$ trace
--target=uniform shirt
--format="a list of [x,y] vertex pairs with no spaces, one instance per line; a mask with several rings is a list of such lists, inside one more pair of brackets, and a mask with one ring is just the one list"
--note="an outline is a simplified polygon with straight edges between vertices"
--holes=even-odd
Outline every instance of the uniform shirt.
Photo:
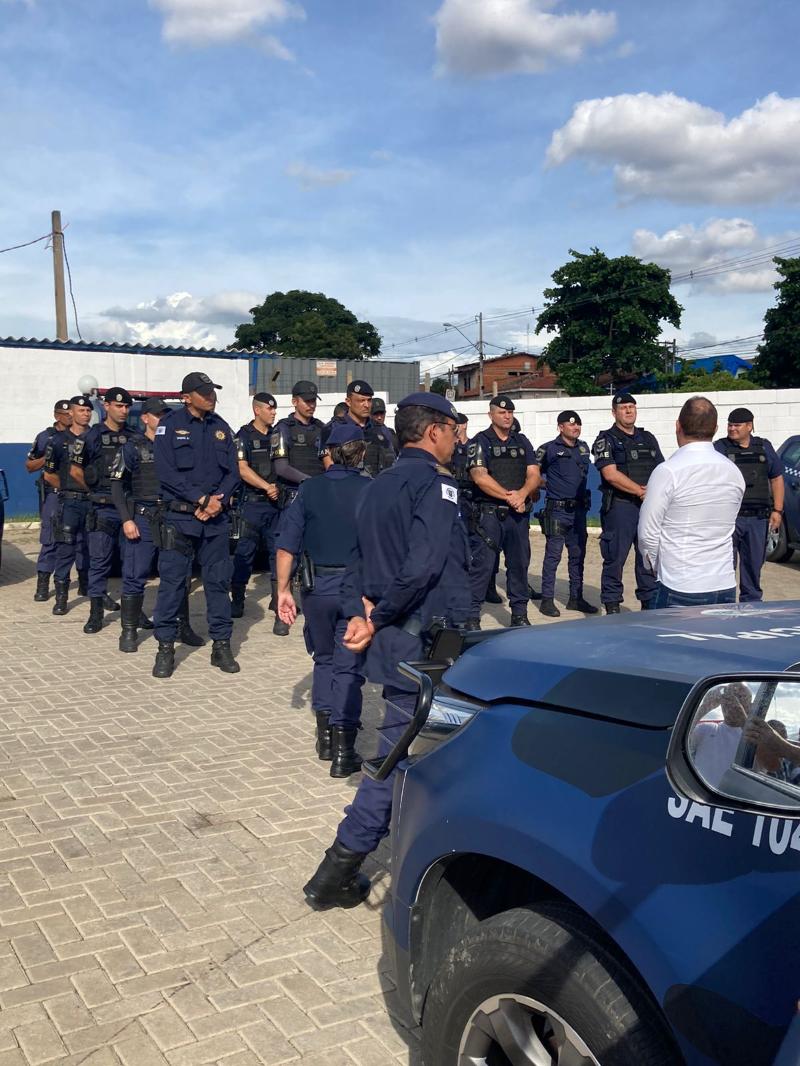
[[622,474],[626,474],[627,460],[625,448],[626,439],[633,444],[639,444],[644,447],[656,449],[656,460],[659,464],[664,462],[664,456],[654,435],[641,427],[635,426],[632,436],[614,426],[609,429],[601,432],[595,440],[592,450],[596,467],[600,470],[609,465],[615,464]]
[[783,476],[784,470],[784,465],[770,441],[752,434],[748,448],[744,448],[739,442],[732,441],[725,438],[721,438],[714,442],[714,448],[721,454],[727,456],[724,448],[732,446],[746,453],[752,444],[763,446],[766,459],[767,476],[770,480],[774,478]]
[[503,441],[495,431],[494,427],[490,426],[470,439],[468,446],[468,469],[483,468],[492,476],[492,461],[495,449],[502,447],[521,450],[523,455],[525,467],[533,465],[535,461],[535,452],[531,443],[525,435],[520,432],[511,431],[507,440]]
[[[133,489],[132,482],[133,475],[137,473],[141,464],[141,458],[139,448],[140,438],[129,437],[118,453],[110,476],[111,480],[111,493],[114,504],[123,522],[134,520],[134,507],[135,501],[132,493]],[[160,494],[160,485],[156,493]]]
[[154,446],[156,469],[161,483],[164,500],[196,503],[207,495],[222,495],[224,504],[228,503],[239,482],[238,463],[231,429],[221,417],[211,412],[201,419],[189,413],[188,407],[184,406],[163,417],[156,431]]
[[546,489],[546,498],[559,501],[576,500],[586,493],[588,470],[591,464],[590,451],[588,445],[580,439],[573,445],[565,444],[560,436],[554,440],[543,445],[535,451],[534,463],[547,478]]
[[[276,473],[280,480],[292,484],[299,484],[308,477],[315,475],[304,472],[290,464],[289,459],[292,446],[292,428],[296,426],[303,430],[320,427],[320,432],[326,428],[318,418],[312,418],[308,423],[302,422],[294,413],[282,419],[274,426],[271,437],[271,456],[275,465]],[[317,442],[316,455],[321,459],[325,452],[325,448],[322,442],[322,431]],[[320,461],[319,473],[323,469]]]
[[[355,508],[361,495],[371,483],[362,476],[360,470],[333,464],[319,477],[335,486],[341,486],[345,489],[336,493],[325,515],[313,513],[308,502],[309,491],[308,486],[314,485],[318,478],[309,478],[304,481],[291,505],[285,510],[275,542],[275,547],[296,555],[309,546],[305,541],[310,524],[327,523],[329,533],[321,550],[313,550],[312,555],[313,561],[318,564],[335,566],[348,564],[356,547],[356,527]],[[314,531],[318,537],[320,532],[318,527]],[[325,548],[332,554],[326,555]]]
[[[84,427],[80,434],[74,434],[71,429],[62,430],[54,434],[47,443],[45,451],[45,462],[44,469],[48,472],[57,475],[61,483],[69,480],[69,467],[74,463],[79,466],[82,459],[88,427]],[[80,491],[76,483],[75,490]]]
[[[27,459],[34,460],[42,458],[46,456],[47,447],[50,440],[62,431],[55,424],[47,427],[36,436],[27,455]],[[44,491],[45,495],[49,494],[53,489],[44,479],[40,467],[39,477],[37,481],[41,480],[44,487]]]
[[677,592],[700,593],[730,589],[736,586],[732,538],[745,487],[744,479],[736,466],[716,451],[712,442],[687,443],[653,471],[639,515],[638,544],[642,556],[664,586]]
[[450,466],[453,476],[457,483],[459,491],[463,493],[467,489],[471,489],[472,485],[468,470],[469,461],[468,444],[458,442],[455,447]]

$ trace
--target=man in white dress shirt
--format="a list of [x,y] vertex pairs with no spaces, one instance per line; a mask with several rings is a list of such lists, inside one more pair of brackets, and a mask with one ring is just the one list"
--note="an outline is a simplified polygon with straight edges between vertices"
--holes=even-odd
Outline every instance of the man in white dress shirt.
[[717,427],[717,410],[707,398],[696,396],[685,401],[675,425],[679,449],[651,474],[638,522],[638,541],[643,558],[657,578],[657,588],[649,606],[654,609],[669,607],[736,602],[736,584],[732,538],[746,483],[736,465],[716,451],[712,443]]

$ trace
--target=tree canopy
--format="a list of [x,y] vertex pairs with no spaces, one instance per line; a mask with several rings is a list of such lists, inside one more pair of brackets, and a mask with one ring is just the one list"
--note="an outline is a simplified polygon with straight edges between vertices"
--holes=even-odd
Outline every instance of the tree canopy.
[[683,309],[669,292],[670,272],[665,269],[632,256],[609,258],[596,247],[587,253],[570,250],[571,259],[552,274],[554,286],[544,291],[546,303],[537,320],[536,333],[546,330],[556,334],[545,347],[542,357],[557,375],[560,386],[572,395],[590,395],[607,390],[599,387],[601,377],[612,382],[620,375],[645,374],[664,369],[664,349],[658,342],[662,320],[679,327]]
[[766,387],[779,388],[800,386],[800,257],[790,258],[775,257],[774,261],[780,278],[774,285],[778,295],[776,305],[765,312],[764,342],[758,347],[758,355],[752,375],[753,379]]
[[375,327],[369,321],[361,321],[340,302],[321,293],[313,293],[302,290],[292,290],[286,293],[275,292],[267,296],[262,304],[249,309],[254,321],[239,325],[235,330],[236,346],[275,351],[286,357],[360,360],[378,356],[382,341]]
[[720,367],[707,372],[703,367],[694,367],[688,361],[681,369],[673,373],[655,373],[652,385],[637,385],[637,392],[668,392],[702,394],[713,392],[753,390],[762,388],[748,376],[735,377]]

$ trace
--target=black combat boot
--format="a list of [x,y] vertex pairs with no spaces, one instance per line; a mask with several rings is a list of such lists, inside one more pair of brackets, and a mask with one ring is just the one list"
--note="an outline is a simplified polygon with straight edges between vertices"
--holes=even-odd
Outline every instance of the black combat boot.
[[238,584],[231,584],[231,614],[232,618],[239,618],[243,616],[244,612],[246,586]]
[[542,594],[534,589],[532,585],[528,584],[528,592],[530,600],[535,602],[542,599]]
[[503,602],[501,597],[497,590],[495,578],[492,578],[487,588],[484,598],[484,602],[491,604],[500,604]]
[[68,608],[67,604],[68,598],[68,591],[70,587],[70,580],[60,581],[56,578],[54,582],[55,596],[55,601],[52,610],[52,615],[66,615]]
[[330,769],[330,776],[336,778],[345,778],[361,770],[362,759],[355,750],[355,742],[359,729],[334,726],[332,730],[332,761]]
[[152,672],[152,676],[158,678],[167,678],[171,676],[174,671],[175,664],[174,659],[174,642],[159,640],[158,649],[154,665]]
[[106,593],[102,598],[102,604],[104,609],[108,611],[116,611],[120,610],[120,603],[114,600]]
[[561,612],[556,606],[554,600],[551,598],[543,597],[539,603],[539,610],[541,614],[550,617],[560,617]]
[[481,629],[481,622],[480,618],[471,618],[464,623],[463,628],[465,632],[480,631]]
[[125,653],[134,653],[138,652],[137,635],[137,630],[143,599],[142,595],[123,595],[121,602],[121,634],[119,638],[119,651]]
[[510,627],[515,628],[527,626],[530,626],[531,624],[526,614],[512,614],[510,623]]
[[87,634],[99,633],[103,625],[103,597],[91,597],[90,602],[90,613],[89,618],[83,628],[83,632]]
[[205,640],[194,631],[191,626],[189,616],[189,594],[187,588],[176,622],[176,640],[191,647],[197,647],[204,646]]
[[608,615],[620,613],[620,602],[610,602],[605,604],[604,603],[606,615]]
[[35,602],[46,602],[49,597],[49,588],[50,574],[46,572],[37,572],[37,583],[35,592],[33,598]]
[[78,571],[78,594],[84,597],[88,595],[88,570]]
[[271,581],[272,591],[272,601],[275,605],[275,619],[272,631],[274,635],[281,636],[289,636],[290,628],[287,623],[283,622],[277,613],[278,596],[277,589],[277,581]]
[[224,672],[231,673],[236,673],[240,671],[240,664],[234,659],[229,640],[214,640],[212,644],[212,650],[210,660],[212,666],[216,666]]
[[154,627],[152,620],[147,616],[143,610],[140,613],[138,621],[138,628],[146,630],[152,630]]
[[352,908],[363,902],[368,896],[370,889],[370,880],[359,871],[367,853],[354,852],[342,845],[337,839],[325,853],[325,857],[315,873],[303,889],[308,904],[315,910],[323,910],[333,907]]
[[316,711],[316,749],[319,759],[323,761],[329,761],[333,758],[332,745],[332,731],[329,722],[329,716],[327,712]]
[[570,596],[566,606],[567,610],[577,611],[586,614],[592,615],[598,613],[598,608],[590,604],[581,596],[576,597]]

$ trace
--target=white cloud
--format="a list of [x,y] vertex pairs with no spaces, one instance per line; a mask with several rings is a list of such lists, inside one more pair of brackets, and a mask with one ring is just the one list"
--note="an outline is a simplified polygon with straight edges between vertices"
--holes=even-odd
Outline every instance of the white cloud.
[[599,164],[613,166],[618,191],[625,197],[658,197],[681,202],[760,202],[798,198],[797,172],[800,165],[800,98],[784,99],[774,92],[729,121],[720,112],[667,92],[657,96],[643,92],[583,101],[576,105],[569,121],[554,133],[547,153],[547,165],[557,166],[577,157]]
[[316,168],[302,162],[295,162],[288,165],[285,172],[289,176],[297,179],[301,186],[307,189],[317,187],[332,186],[342,184],[351,180],[355,172],[351,170],[341,169],[334,169],[324,170]]
[[168,336],[171,331],[179,330],[179,324],[183,325],[188,333],[211,324],[230,328],[250,320],[250,309],[264,299],[254,293],[245,291],[223,291],[203,298],[196,298],[187,292],[179,292],[149,301],[139,303],[131,307],[113,306],[101,312],[103,317],[143,330],[147,327],[158,326],[157,330],[150,330],[151,336]]
[[612,13],[593,10],[579,14],[553,14],[549,9],[557,6],[559,0],[445,0],[434,18],[437,30],[437,47],[440,71],[475,76],[508,73],[540,73],[557,64],[577,62],[588,48],[604,44],[616,31],[616,16]]
[[[647,261],[652,261],[670,269],[675,277],[693,272],[696,276],[691,279],[692,286],[721,292],[763,292],[771,289],[776,279],[769,249],[789,240],[794,235],[762,236],[753,222],[742,218],[714,218],[697,227],[692,224],[683,224],[660,235],[645,229],[636,229],[632,242],[633,254]],[[730,260],[749,259],[736,269],[705,277],[703,272],[734,265]]]
[[164,320],[155,325],[145,321],[115,321],[104,325],[100,331],[84,328],[84,334],[88,340],[92,332],[97,333],[97,338],[107,342],[126,343],[148,345],[165,345],[179,347],[224,348],[233,340],[229,330],[224,335],[202,324],[180,320]]
[[163,38],[173,44],[183,44],[198,47],[242,41],[255,44],[271,56],[285,60],[294,59],[292,54],[274,35],[258,36],[258,31],[268,24],[280,23],[292,18],[305,18],[304,8],[289,0],[150,0],[150,4],[164,15]]

